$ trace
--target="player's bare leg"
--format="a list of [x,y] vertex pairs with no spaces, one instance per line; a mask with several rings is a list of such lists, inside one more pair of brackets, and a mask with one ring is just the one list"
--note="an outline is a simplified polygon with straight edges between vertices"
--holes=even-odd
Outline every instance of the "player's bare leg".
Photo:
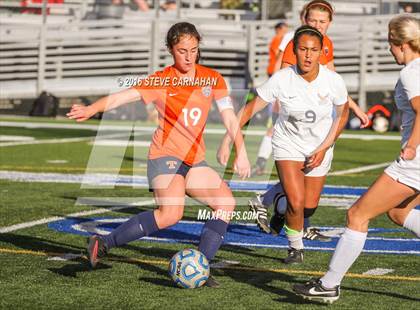
[[304,166],[304,162],[285,160],[283,161],[276,161],[276,166],[280,180],[282,184],[287,197],[288,204],[285,217],[286,223],[284,227],[289,243],[288,257],[287,257],[282,261],[287,264],[303,262],[303,243],[302,239],[303,235],[303,220],[305,201],[305,192],[304,188],[305,184],[305,178],[303,170]]

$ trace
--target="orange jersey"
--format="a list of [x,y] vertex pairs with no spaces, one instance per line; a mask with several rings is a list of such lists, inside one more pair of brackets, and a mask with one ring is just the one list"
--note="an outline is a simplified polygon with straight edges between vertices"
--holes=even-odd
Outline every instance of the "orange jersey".
[[276,61],[276,56],[279,51],[279,46],[282,40],[283,36],[277,37],[279,36],[275,36],[272,40],[269,47],[269,64],[267,69],[267,73],[271,76],[274,72],[274,68]]
[[209,111],[213,100],[218,100],[228,96],[227,86],[223,78],[218,72],[203,66],[195,64],[196,71],[194,79],[185,79],[178,77],[175,69],[171,66],[167,67],[162,71],[158,71],[141,81],[134,88],[140,93],[145,104],[154,102],[159,115],[159,124],[154,134],[149,152],[149,159],[154,159],[166,156],[173,156],[191,165],[205,160],[205,146],[203,136],[204,129]]
[[[320,64],[325,65],[334,59],[333,50],[333,45],[332,41],[327,37],[329,36],[324,36],[323,41],[323,46],[321,55],[319,61]],[[292,65],[294,65],[297,63],[296,56],[294,53],[294,44],[292,39],[288,44],[284,52],[282,62]]]

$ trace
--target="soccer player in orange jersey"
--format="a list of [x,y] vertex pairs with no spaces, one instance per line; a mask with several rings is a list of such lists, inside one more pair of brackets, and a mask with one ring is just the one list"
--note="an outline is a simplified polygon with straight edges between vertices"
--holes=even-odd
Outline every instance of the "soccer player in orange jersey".
[[[233,140],[236,148],[235,171],[243,178],[250,176],[250,166],[236,116],[234,112],[224,79],[218,72],[198,64],[201,37],[193,24],[183,22],[173,25],[168,31],[166,41],[167,47],[173,57],[174,64],[151,75],[132,88],[100,99],[91,106],[74,105],[68,114],[69,118],[79,121],[87,120],[98,112],[107,111],[127,103],[142,99],[147,105],[153,101],[159,114],[159,124],[154,134],[149,152],[147,173],[150,187],[153,191],[158,208],[153,211],[143,212],[133,217],[106,236],[95,235],[89,238],[88,253],[91,265],[96,266],[100,257],[106,254],[110,249],[152,234],[176,223],[183,217],[185,194],[206,204],[215,211],[216,219],[211,219],[206,222],[202,230],[199,249],[209,260],[213,259],[223,240],[235,203],[231,190],[215,171],[205,163],[205,149],[203,134],[212,100],[215,100],[228,133]],[[207,285],[214,287],[220,285],[210,275]]]
[[275,30],[275,35],[272,39],[269,46],[269,64],[267,68],[267,72],[268,76],[271,76],[274,72],[274,68],[279,52],[279,46],[284,36],[288,29],[288,27],[286,23],[282,22],[276,24],[274,28]]

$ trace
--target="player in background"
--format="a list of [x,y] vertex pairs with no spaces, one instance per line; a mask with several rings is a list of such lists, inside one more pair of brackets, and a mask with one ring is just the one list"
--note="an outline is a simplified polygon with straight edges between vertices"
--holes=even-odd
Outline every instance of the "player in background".
[[322,277],[318,279],[313,279],[306,283],[294,285],[293,290],[304,298],[332,303],[340,297],[340,285],[345,275],[362,251],[367,235],[369,221],[386,212],[393,221],[411,231],[420,239],[420,210],[413,209],[419,203],[420,180],[420,19],[410,15],[400,15],[393,18],[389,23],[388,39],[390,46],[390,50],[397,64],[404,65],[395,89],[395,102],[402,115],[402,133],[401,150],[398,157],[379,177],[368,190],[347,212],[347,226],[339,241],[329,264],[328,272]]
[[[265,107],[268,103],[281,102],[280,114],[274,126],[273,141],[273,154],[279,178],[283,186],[288,201],[284,227],[289,244],[288,256],[282,261],[287,264],[303,262],[303,232],[304,210],[306,204],[316,202],[321,192],[325,181],[325,177],[330,168],[333,156],[333,145],[346,124],[348,116],[348,94],[342,78],[336,73],[319,64],[322,51],[323,36],[316,28],[306,25],[297,29],[293,40],[297,59],[297,64],[276,72],[272,77],[256,89],[258,96],[244,107],[238,114],[241,126],[245,125],[255,113]],[[219,149],[218,157],[221,164],[226,164],[229,154],[230,137],[226,134]]]
[[[252,170],[250,175],[263,175],[267,160],[270,158],[272,150],[271,141],[273,130],[273,124],[275,121],[275,116],[273,119],[269,116],[267,123],[267,130],[265,135],[261,141],[255,165]],[[282,58],[282,51],[278,48],[288,30],[288,26],[285,22],[281,22],[275,25],[275,30],[276,34],[272,39],[269,48],[269,64],[267,68],[267,74],[269,78],[275,71],[275,65],[278,60]],[[273,105],[269,105],[269,114],[271,117]]]
[[274,30],[275,28],[275,35],[272,39],[269,46],[269,64],[267,68],[267,73],[269,77],[275,72],[274,67],[276,62],[279,57],[280,52],[279,46],[288,30],[288,26],[285,22],[280,22],[275,25]]
[[[253,199],[249,201],[249,205],[257,214],[257,222],[260,228],[267,233],[279,234],[284,223],[284,216],[286,203],[284,199],[284,191],[282,186],[279,182],[262,195],[258,195]],[[334,12],[330,3],[323,0],[313,0],[305,5],[302,11],[305,23],[319,30],[324,35],[322,53],[320,59],[320,64],[324,65],[331,70],[335,70],[334,64],[333,43],[326,34],[329,27],[332,21]],[[314,214],[318,205],[320,196],[305,204],[305,228],[304,239],[327,242],[332,239],[320,233],[319,229],[311,226],[309,218]],[[296,57],[294,53],[294,48],[293,41],[288,43],[284,52],[282,60],[282,68],[296,64]],[[363,128],[369,125],[369,118],[349,96],[349,106],[360,120]],[[267,215],[267,208],[274,204],[274,212],[269,225]]]
[[[154,133],[149,151],[147,173],[150,186],[158,206],[155,210],[142,212],[134,216],[105,236],[95,235],[89,238],[88,253],[91,265],[95,267],[99,260],[111,249],[152,234],[160,230],[175,224],[183,217],[185,194],[202,202],[214,210],[217,218],[208,220],[203,228],[198,249],[211,261],[222,243],[235,202],[232,192],[216,171],[209,167],[205,161],[205,148],[203,134],[209,110],[214,98],[227,131],[234,142],[237,154],[234,167],[236,172],[243,178],[250,176],[250,167],[242,137],[224,79],[218,72],[198,64],[200,52],[199,45],[202,38],[192,23],[177,23],[169,29],[166,39],[166,45],[173,57],[174,64],[156,72],[142,81],[135,87],[107,96],[88,106],[73,105],[67,116],[79,122],[87,120],[97,113],[111,110],[125,104],[142,99],[145,104],[154,103],[159,113],[159,125]],[[206,285],[216,287],[220,284],[211,276]],[[202,85],[201,81],[212,80],[211,84]]]

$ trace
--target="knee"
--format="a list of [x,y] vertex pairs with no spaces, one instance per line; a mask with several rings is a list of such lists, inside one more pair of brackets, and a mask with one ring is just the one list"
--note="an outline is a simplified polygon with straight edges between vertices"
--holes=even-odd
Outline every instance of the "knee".
[[210,205],[211,208],[216,211],[219,210],[228,211],[226,212],[234,211],[236,204],[234,197],[219,197],[212,201],[212,205]]
[[366,225],[369,221],[370,219],[364,215],[364,214],[360,207],[356,204],[347,211],[347,223],[349,227],[358,227],[356,228]]
[[303,196],[295,195],[288,196],[290,195],[287,196],[288,206],[288,212],[294,214],[303,214],[304,206],[304,198]]

